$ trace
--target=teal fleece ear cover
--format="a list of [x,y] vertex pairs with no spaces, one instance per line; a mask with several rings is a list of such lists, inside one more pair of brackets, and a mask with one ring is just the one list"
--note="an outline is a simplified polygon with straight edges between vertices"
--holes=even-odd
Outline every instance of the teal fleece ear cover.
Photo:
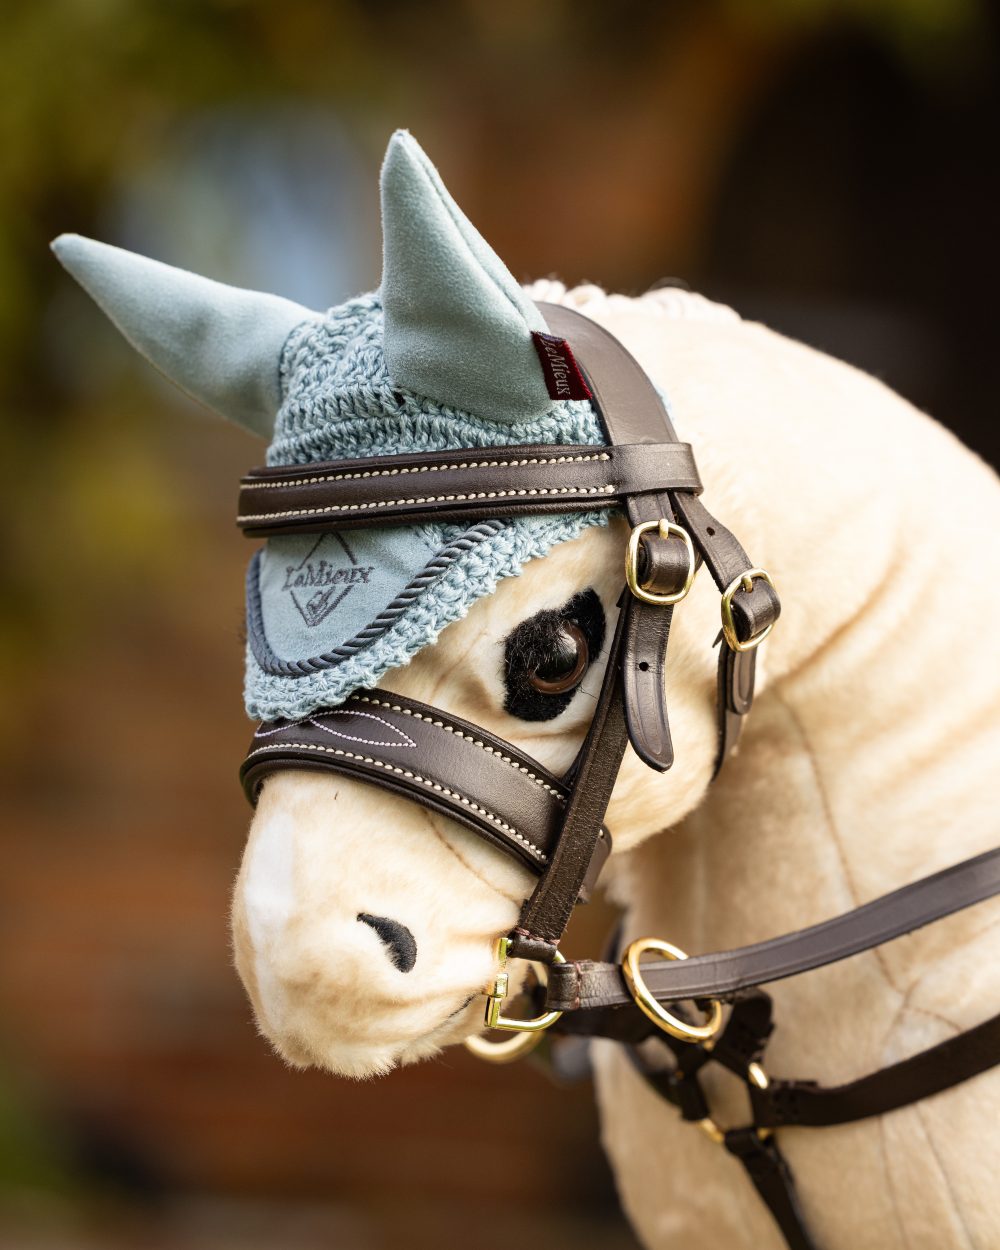
[[275,411],[280,401],[279,354],[292,329],[317,314],[281,297],[235,288],[81,236],[66,233],[51,244],[58,259],[100,306],[126,338],[155,367],[189,395],[256,434],[271,437]]
[[[266,456],[269,465],[301,465],[324,460],[527,443],[602,444],[605,437],[589,400],[551,400],[531,334],[547,330],[542,316],[451,198],[430,162],[408,132],[397,132],[390,141],[381,176],[384,259],[381,289],[319,314],[274,297],[239,291],[72,235],[55,244],[59,257],[139,350],[182,388],[248,428],[273,436]],[[530,560],[608,518],[604,512],[490,520],[467,527],[436,524],[273,538],[251,559],[247,580],[246,706],[250,716],[261,719],[296,718],[341,702],[357,687],[373,685],[436,639],[442,630]]]

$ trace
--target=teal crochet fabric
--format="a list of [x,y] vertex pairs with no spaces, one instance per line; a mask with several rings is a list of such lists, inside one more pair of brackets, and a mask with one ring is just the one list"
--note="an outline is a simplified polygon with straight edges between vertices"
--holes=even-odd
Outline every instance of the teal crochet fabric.
[[[324,460],[529,443],[602,444],[602,431],[590,401],[553,399],[532,335],[546,329],[544,318],[448,192],[432,164],[408,131],[397,131],[390,139],[381,173],[383,264],[380,289],[321,314],[273,295],[239,289],[91,240],[64,234],[52,244],[58,257],[140,353],[188,394],[269,441],[270,465],[302,465]],[[251,717],[296,718],[343,701],[356,687],[373,684],[431,642],[501,580],[607,517],[599,512],[490,521],[467,527],[415,526],[274,538],[251,562],[247,579],[246,707]]]
[[[245,695],[248,714],[262,719],[293,718],[342,702],[357,687],[371,685],[407,661],[506,577],[517,575],[525,563],[608,518],[603,512],[490,521],[467,529],[437,525],[354,531],[340,535],[300,535],[271,540],[248,571],[248,638]],[[383,313],[377,293],[353,299],[291,333],[281,357],[281,403],[267,460],[270,465],[300,465],[322,460],[522,443],[602,444],[604,440],[594,408],[588,401],[554,401],[546,413],[514,425],[469,414],[392,386],[383,353]]]

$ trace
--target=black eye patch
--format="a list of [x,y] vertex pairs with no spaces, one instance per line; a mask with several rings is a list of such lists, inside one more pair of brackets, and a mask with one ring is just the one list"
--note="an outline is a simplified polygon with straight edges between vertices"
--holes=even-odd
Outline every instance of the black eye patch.
[[508,635],[504,649],[505,710],[520,719],[535,722],[553,719],[568,707],[589,666],[600,655],[605,635],[605,615],[599,598],[592,588],[577,594],[560,609],[542,611],[522,622]]

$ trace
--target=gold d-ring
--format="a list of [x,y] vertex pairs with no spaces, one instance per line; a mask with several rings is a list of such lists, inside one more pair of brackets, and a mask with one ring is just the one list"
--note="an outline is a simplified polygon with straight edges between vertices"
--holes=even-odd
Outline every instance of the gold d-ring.
[[670,960],[683,960],[688,958],[686,952],[666,941],[654,938],[641,938],[632,942],[625,952],[622,963],[623,975],[636,1004],[647,1017],[672,1036],[680,1040],[690,1042],[706,1042],[715,1037],[721,1028],[722,1020],[722,1006],[718,1000],[711,1000],[709,1019],[703,1025],[692,1025],[666,1010],[650,992],[642,976],[639,960],[647,950],[659,954]]
[[[465,1048],[475,1056],[488,1062],[502,1064],[513,1062],[532,1051],[541,1041],[545,1031],[563,1014],[559,1011],[550,1011],[531,1019],[523,1020],[502,1015],[502,1006],[509,988],[509,977],[505,967],[512,942],[509,938],[501,937],[496,943],[496,955],[499,962],[499,970],[487,990],[487,1000],[484,1023],[487,1029],[511,1031],[515,1035],[494,1044],[478,1033],[463,1040]],[[564,963],[565,957],[556,951],[553,962]]]
[[[550,1011],[536,1017],[524,1020],[502,1015],[502,1007],[508,991],[509,977],[505,970],[509,951],[512,944],[509,938],[503,937],[498,940],[496,949],[500,970],[487,991],[487,1000],[484,1023],[487,1028],[506,1030],[522,1033],[542,1033],[547,1029],[562,1015],[562,1011]],[[556,950],[552,961],[556,963],[565,963],[565,957]]]

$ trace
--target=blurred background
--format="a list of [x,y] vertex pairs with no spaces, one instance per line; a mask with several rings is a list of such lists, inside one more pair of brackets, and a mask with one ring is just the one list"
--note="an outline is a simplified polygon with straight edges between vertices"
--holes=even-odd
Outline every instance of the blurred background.
[[[0,466],[3,608],[0,618],[0,740],[4,785],[0,842],[0,1247],[21,1250],[186,1250],[505,1246],[513,1239],[620,1250],[633,1246],[602,1159],[589,1088],[557,1089],[531,1067],[490,1069],[459,1053],[365,1086],[285,1069],[258,1036],[229,959],[226,908],[249,816],[234,776],[249,733],[240,704],[242,579],[248,548],[232,526],[237,475],[262,458],[255,441],[190,405],[139,361],[48,255],[48,239],[73,229],[227,281],[324,307],[379,282],[377,167],[391,129],[411,127],[459,201],[519,278],[553,275],[634,293],[671,277],[876,373],[995,460],[998,88],[995,13],[977,0],[711,0],[404,3],[400,0],[6,0],[0,45]],[[591,907],[574,934],[577,951],[595,949],[609,912]]]

